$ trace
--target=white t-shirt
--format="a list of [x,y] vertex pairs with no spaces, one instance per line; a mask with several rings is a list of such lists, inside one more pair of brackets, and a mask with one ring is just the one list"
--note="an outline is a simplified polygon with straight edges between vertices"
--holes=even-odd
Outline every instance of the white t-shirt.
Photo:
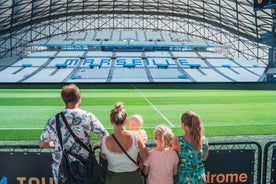
[[[121,172],[130,172],[134,171],[138,169],[138,166],[126,156],[124,152],[121,153],[113,152],[107,149],[106,144],[106,137],[108,136],[104,136],[102,142],[102,151],[105,155],[108,161],[108,170],[114,172],[118,173]],[[131,147],[127,150],[126,151],[131,158],[133,158],[133,160],[137,161],[137,158],[139,150],[138,145],[137,138],[137,134],[136,132],[132,132],[132,143]]]

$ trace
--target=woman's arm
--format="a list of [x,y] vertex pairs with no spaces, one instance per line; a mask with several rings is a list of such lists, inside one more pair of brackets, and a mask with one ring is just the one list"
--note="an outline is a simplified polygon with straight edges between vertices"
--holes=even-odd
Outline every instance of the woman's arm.
[[148,157],[149,153],[147,148],[145,144],[144,143],[143,138],[142,140],[141,136],[138,135],[137,138],[138,136],[138,145],[140,152],[139,151],[140,156],[144,159]]

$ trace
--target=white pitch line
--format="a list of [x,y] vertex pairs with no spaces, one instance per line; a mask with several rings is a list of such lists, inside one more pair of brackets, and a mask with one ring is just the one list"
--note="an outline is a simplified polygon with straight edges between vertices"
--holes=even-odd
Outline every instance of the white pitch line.
[[153,108],[157,111],[155,112],[158,112],[162,117],[171,127],[175,127],[175,125],[166,118],[165,115],[162,114],[157,107],[148,100],[134,85],[131,85],[139,94],[140,95],[149,103],[152,107]]

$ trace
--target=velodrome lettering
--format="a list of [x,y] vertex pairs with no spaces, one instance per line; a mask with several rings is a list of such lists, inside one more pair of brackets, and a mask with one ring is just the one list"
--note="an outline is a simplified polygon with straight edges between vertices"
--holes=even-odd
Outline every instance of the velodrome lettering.
[[244,183],[248,182],[248,175],[245,173],[239,173],[241,174],[235,173],[229,173],[221,174],[223,173],[217,174],[217,173],[215,174],[208,172],[207,171],[206,176],[207,183]]
[[[81,66],[87,66],[87,67],[92,64],[94,64],[102,66],[111,66],[111,59],[103,58],[95,59],[97,58],[88,58],[83,60]],[[163,65],[170,66],[177,66],[177,65],[174,61],[163,58],[161,59],[160,57],[157,61],[155,58],[149,58],[151,59],[146,59],[145,62],[146,66],[157,66],[161,64]],[[123,66],[127,64],[129,64],[137,66],[143,66],[143,60],[138,58],[134,58],[128,59],[124,58],[120,58],[115,60],[115,66]],[[66,59],[64,63],[65,64],[68,66],[77,66],[81,61],[78,59]],[[179,65],[184,67],[189,65],[187,61],[188,60],[181,59],[176,61]]]
[[47,184],[45,183],[50,184],[54,184],[53,179],[52,177],[51,177],[47,179],[44,177],[39,178],[37,177],[29,177],[31,178],[23,177],[17,177],[17,181],[19,181],[19,184]]

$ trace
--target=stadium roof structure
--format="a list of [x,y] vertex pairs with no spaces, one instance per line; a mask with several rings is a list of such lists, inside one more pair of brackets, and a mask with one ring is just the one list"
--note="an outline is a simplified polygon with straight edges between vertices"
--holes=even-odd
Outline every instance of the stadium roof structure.
[[273,23],[273,16],[275,16],[275,10],[267,9],[258,11],[254,11],[253,0],[126,0],[31,0],[1,0],[0,5],[0,58],[21,55],[24,51],[25,45],[29,43],[58,36],[76,32],[78,33],[103,30],[147,30],[167,32],[200,38],[208,41],[226,46],[228,49],[226,54],[235,57],[241,57],[251,60],[260,61],[264,63],[268,63],[268,49],[271,44],[271,39]]

